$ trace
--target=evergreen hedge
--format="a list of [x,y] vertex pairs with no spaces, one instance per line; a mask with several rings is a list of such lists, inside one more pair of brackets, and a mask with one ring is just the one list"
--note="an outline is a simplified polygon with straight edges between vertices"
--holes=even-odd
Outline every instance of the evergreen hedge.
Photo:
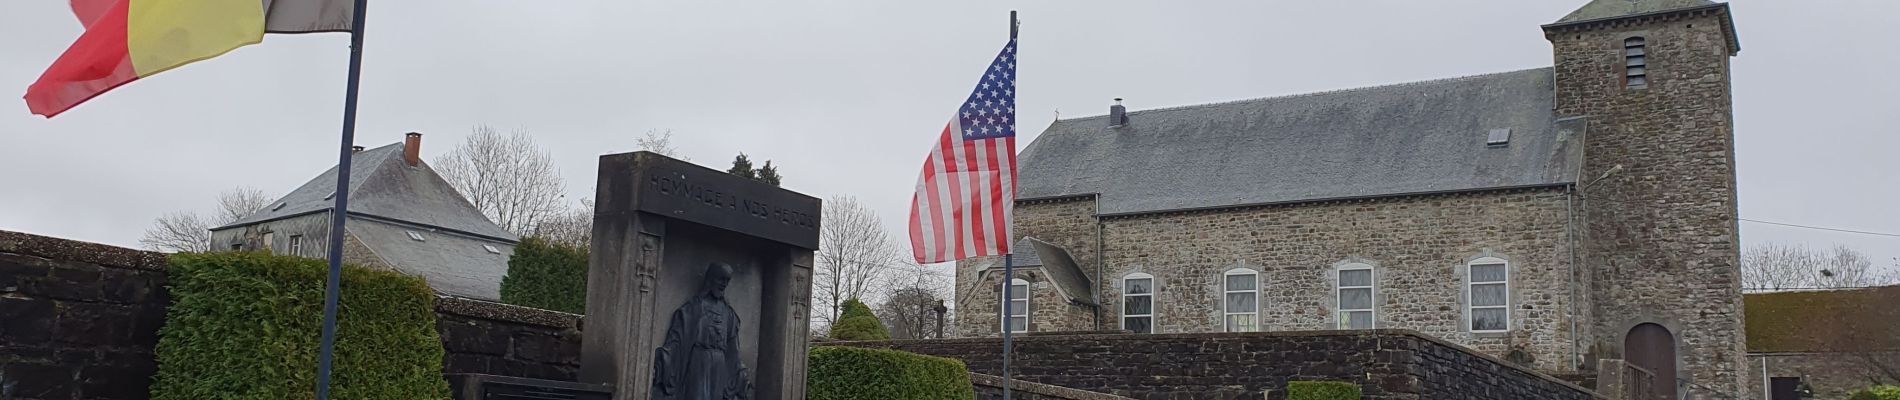
[[888,330],[883,324],[873,313],[868,306],[856,299],[848,299],[842,306],[842,311],[838,321],[831,327],[829,337],[838,340],[886,340],[891,339]]
[[537,237],[530,237],[522,240],[516,248],[508,263],[508,270],[500,285],[500,295],[503,303],[578,314],[584,314],[585,310],[589,250],[584,247],[556,242]]
[[1900,400],[1900,386],[1881,385],[1877,385],[1852,393],[1848,400]]
[[[246,399],[313,399],[328,265],[323,260],[252,253],[181,253],[170,256],[169,284],[172,301],[155,351],[159,369],[150,390],[153,400]],[[444,350],[436,329],[433,292],[421,278],[348,266],[343,270],[331,394],[338,399],[447,399],[450,393],[443,376]]]
[[967,400],[976,397],[967,368],[961,361],[892,350],[829,346],[813,348],[808,361],[808,379],[807,400]]
[[1288,400],[1356,400],[1361,398],[1361,387],[1355,383],[1332,381],[1289,381],[1288,386]]

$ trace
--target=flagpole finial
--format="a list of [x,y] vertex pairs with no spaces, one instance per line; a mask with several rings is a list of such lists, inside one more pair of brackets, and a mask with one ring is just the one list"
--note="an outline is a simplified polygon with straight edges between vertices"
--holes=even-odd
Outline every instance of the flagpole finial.
[[1017,16],[1017,11],[1011,9],[1010,14],[1010,39],[1016,39],[1018,32],[1019,22]]

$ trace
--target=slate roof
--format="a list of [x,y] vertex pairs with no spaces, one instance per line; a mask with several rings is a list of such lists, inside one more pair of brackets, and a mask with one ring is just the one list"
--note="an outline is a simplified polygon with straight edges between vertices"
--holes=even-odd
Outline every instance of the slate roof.
[[1746,346],[1749,353],[1852,351],[1900,350],[1900,309],[1891,305],[1900,300],[1900,285],[1847,290],[1803,291],[1743,294],[1744,305]]
[[[350,198],[350,212],[458,231],[513,243],[519,240],[518,236],[503,229],[486,218],[447,182],[433,171],[425,162],[416,167],[409,167],[403,160],[403,143],[397,143],[355,153],[351,167]],[[335,192],[336,168],[332,167],[268,206],[229,225],[211,229],[218,230],[333,209],[334,199],[328,198]]]
[[[1020,154],[1019,200],[1096,194],[1099,214],[1110,215],[1276,203],[1560,184],[1576,182],[1576,143],[1584,128],[1581,120],[1557,121],[1553,112],[1554,80],[1550,67],[1475,76],[1395,85],[1132,112],[1124,126],[1109,127],[1106,115],[1055,121]],[[1511,129],[1508,146],[1486,146],[1487,134],[1494,129]]]
[[1643,14],[1712,5],[1717,4],[1708,0],[1594,0],[1560,19],[1556,23],[1564,23]]
[[1015,256],[1014,261],[1017,267],[1040,267],[1053,283],[1074,301],[1088,305],[1094,305],[1093,285],[1065,248],[1030,237],[1025,237],[1016,243],[1012,250]]
[[[488,300],[499,300],[499,285],[507,271],[507,262],[515,246],[458,235],[429,231],[422,229],[360,218],[351,218],[346,227],[347,232],[370,248],[371,252],[392,265],[400,272],[425,278],[430,286],[438,292],[446,295]],[[424,237],[424,241],[416,241],[406,235],[408,231],[416,231]],[[490,245],[499,250],[501,254],[489,253],[482,245]]]

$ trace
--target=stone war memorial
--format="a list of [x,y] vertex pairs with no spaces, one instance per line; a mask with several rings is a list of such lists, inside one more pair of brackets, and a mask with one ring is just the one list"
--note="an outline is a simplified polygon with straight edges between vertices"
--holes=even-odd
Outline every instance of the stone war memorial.
[[586,303],[586,334],[582,340],[580,381],[614,387],[614,400],[667,400],[804,399],[813,252],[817,247],[821,200],[788,190],[648,152],[601,156]]

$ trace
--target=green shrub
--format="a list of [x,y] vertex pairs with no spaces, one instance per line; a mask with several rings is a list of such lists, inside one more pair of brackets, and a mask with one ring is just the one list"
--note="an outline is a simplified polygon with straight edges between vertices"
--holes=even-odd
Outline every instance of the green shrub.
[[1876,385],[1853,393],[1848,400],[1900,400],[1900,386],[1880,385]]
[[[170,256],[169,285],[172,302],[155,352],[159,368],[150,392],[155,400],[240,399],[313,399],[328,265],[323,260],[250,253],[181,253]],[[444,350],[436,329],[432,290],[419,278],[349,266],[343,270],[331,394],[337,399],[446,399],[450,394],[443,376]]]
[[1361,389],[1359,385],[1349,382],[1327,381],[1289,381],[1288,386],[1288,400],[1357,400],[1361,398]]
[[530,237],[522,240],[508,261],[508,270],[500,285],[500,295],[503,303],[580,314],[585,312],[586,291],[589,251],[585,247],[560,243],[537,237]]
[[891,350],[828,346],[813,348],[809,359],[807,400],[969,400],[975,396],[967,368],[961,361]]
[[850,299],[845,301],[838,321],[831,327],[829,337],[838,340],[886,340],[891,339],[888,330],[866,305],[856,299]]

